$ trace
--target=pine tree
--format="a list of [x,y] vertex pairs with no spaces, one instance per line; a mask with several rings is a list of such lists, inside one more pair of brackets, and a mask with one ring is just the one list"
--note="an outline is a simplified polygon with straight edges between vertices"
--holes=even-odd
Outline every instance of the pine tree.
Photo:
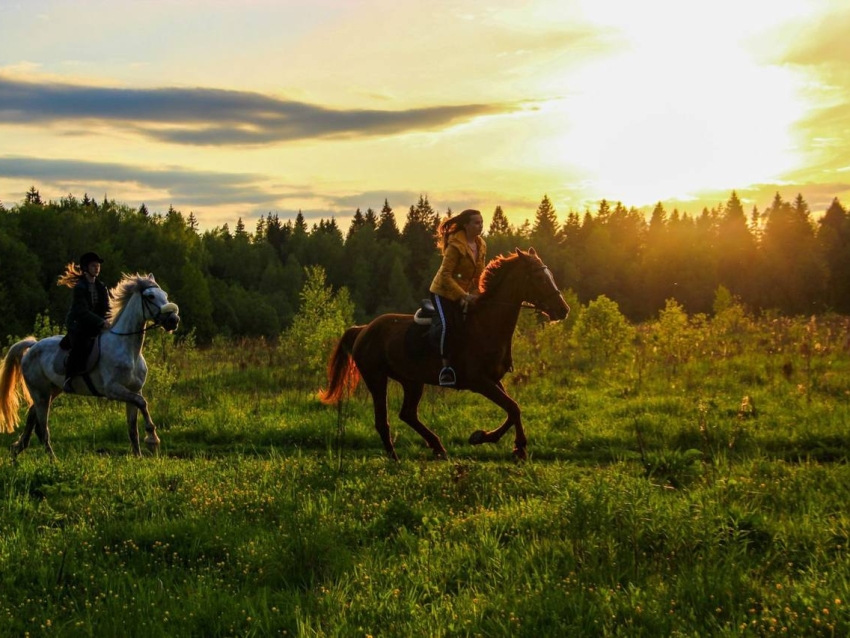
[[763,303],[768,307],[775,308],[787,313],[808,314],[818,311],[817,302],[822,297],[826,276],[826,268],[817,249],[814,229],[807,204],[799,194],[793,204],[785,203],[778,192],[766,214],[767,216],[761,246],[765,268],[761,275],[758,288],[763,294]]
[[38,190],[34,186],[26,193],[25,200],[25,204],[42,205],[42,201]]
[[365,225],[365,219],[359,208],[357,208],[350,224],[346,238],[347,242],[352,236],[355,233],[361,228]]
[[532,241],[538,244],[551,244],[556,237],[558,232],[558,223],[555,209],[547,195],[545,195],[537,209],[531,235]]
[[819,251],[826,266],[827,272],[826,293],[825,297],[828,308],[842,314],[850,314],[850,217],[838,198],[834,198],[830,206],[818,223],[817,242]]
[[306,235],[308,231],[307,224],[304,216],[300,208],[296,216],[294,230],[295,234],[302,234]]
[[378,219],[376,214],[374,210],[370,208],[368,208],[366,213],[364,217],[364,224],[370,226],[374,229],[377,228]]
[[248,235],[245,228],[245,225],[241,217],[239,217],[236,225],[234,234],[237,239],[248,239]]
[[497,205],[494,211],[488,231],[488,239],[501,236],[502,237],[508,237],[512,232],[511,225],[500,205]]
[[257,243],[265,241],[265,218],[261,215],[257,221],[255,229],[254,238],[254,242]]
[[718,222],[714,247],[716,253],[719,283],[725,287],[735,296],[745,298],[750,296],[751,288],[754,284],[754,268],[757,256],[755,239],[750,230],[744,208],[735,191],[733,191]]
[[149,217],[149,211],[145,203],[143,202],[139,208],[138,211],[139,214],[144,217]]
[[393,210],[389,205],[386,199],[384,205],[380,213],[377,226],[377,236],[380,241],[389,242],[397,242],[400,238],[400,234]]
[[407,250],[409,255],[406,273],[417,295],[424,295],[433,276],[432,263],[437,253],[435,246],[435,237],[436,229],[439,223],[439,214],[433,209],[425,196],[420,195],[419,201],[415,207],[411,205],[401,237],[401,243]]

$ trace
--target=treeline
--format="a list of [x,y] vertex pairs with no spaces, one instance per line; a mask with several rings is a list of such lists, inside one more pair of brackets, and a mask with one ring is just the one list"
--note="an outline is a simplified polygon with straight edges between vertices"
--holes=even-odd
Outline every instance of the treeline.
[[[137,209],[105,199],[99,203],[86,196],[43,202],[34,186],[21,203],[0,210],[0,336],[28,334],[40,314],[61,325],[69,302],[69,291],[55,285],[66,264],[88,250],[98,251],[106,261],[102,277],[109,286],[117,282],[122,272],[151,272],[180,306],[186,325],[202,344],[215,336],[276,336],[290,325],[299,308],[306,266],[322,266],[331,286],[348,288],[359,322],[386,311],[411,312],[426,291],[440,260],[433,237],[438,221],[453,211],[436,212],[424,196],[407,210],[401,222],[386,200],[381,211],[356,211],[344,229],[332,218],[309,226],[300,211],[294,220],[282,221],[277,214],[268,213],[249,230],[240,218],[232,231],[227,225],[199,233],[196,217],[170,208],[166,214],[150,213],[144,204]],[[711,313],[717,290],[722,286],[753,312],[771,310],[790,315],[836,312],[850,315],[850,222],[847,211],[836,198],[816,223],[802,195],[787,203],[777,194],[768,209],[746,211],[734,191],[727,202],[694,216],[657,205],[648,220],[640,210],[602,200],[596,211],[569,212],[561,222],[548,196],[543,198],[532,219],[516,227],[500,207],[484,212],[489,257],[534,245],[563,289],[571,289],[583,304],[602,295],[616,302],[623,314],[635,323],[657,315],[668,299],[675,299],[690,313]]]

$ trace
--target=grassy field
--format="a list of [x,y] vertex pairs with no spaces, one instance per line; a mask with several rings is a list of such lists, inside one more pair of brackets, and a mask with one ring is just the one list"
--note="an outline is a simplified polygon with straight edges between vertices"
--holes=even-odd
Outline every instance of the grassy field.
[[[53,406],[51,426],[58,463],[51,464],[36,442],[16,463],[0,459],[0,635],[109,636],[735,636],[739,635],[850,636],[848,538],[850,534],[850,360],[848,319],[746,321],[732,325],[696,318],[647,326],[632,333],[620,352],[596,352],[574,341],[572,324],[539,328],[525,315],[506,386],[522,407],[529,441],[530,461],[513,463],[510,434],[497,446],[472,448],[465,442],[472,430],[499,425],[502,413],[479,397],[449,390],[427,389],[421,418],[441,436],[451,458],[434,462],[414,431],[392,420],[400,463],[388,462],[371,423],[371,405],[362,387],[340,410],[322,405],[314,398],[322,377],[293,367],[284,349],[259,341],[197,350],[157,336],[146,348],[153,373],[146,390],[163,444],[158,456],[130,457],[122,406],[92,399],[62,396]],[[391,389],[391,414],[400,408],[400,390]]]

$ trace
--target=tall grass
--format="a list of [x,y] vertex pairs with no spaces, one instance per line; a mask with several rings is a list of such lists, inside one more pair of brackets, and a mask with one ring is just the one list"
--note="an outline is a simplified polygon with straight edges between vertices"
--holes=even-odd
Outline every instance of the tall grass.
[[[159,456],[130,457],[122,406],[78,397],[60,397],[52,408],[52,435],[59,462],[52,465],[35,444],[16,464],[0,459],[0,621],[3,635],[254,636],[460,635],[563,636],[849,635],[850,471],[847,464],[850,379],[847,319],[684,319],[669,305],[666,320],[638,328],[626,349],[602,362],[564,325],[538,326],[533,314],[524,315],[514,347],[515,370],[506,383],[522,407],[530,443],[528,463],[511,462],[509,441],[493,447],[468,447],[469,432],[501,422],[500,411],[478,396],[429,388],[422,403],[421,418],[440,434],[450,453],[449,463],[435,462],[412,429],[392,420],[401,464],[389,463],[372,425],[371,404],[362,387],[338,412],[317,402],[314,379],[291,371],[285,350],[266,342],[220,343],[203,351],[158,334],[146,344],[152,372],[146,391],[163,442]],[[400,409],[401,392],[395,387],[389,397],[391,415]]]

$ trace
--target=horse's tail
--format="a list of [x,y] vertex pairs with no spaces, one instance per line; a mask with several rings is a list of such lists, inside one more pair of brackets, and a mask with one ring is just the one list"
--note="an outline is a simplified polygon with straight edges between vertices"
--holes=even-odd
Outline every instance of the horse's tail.
[[0,432],[13,433],[19,422],[18,408],[22,397],[31,406],[32,401],[23,379],[21,365],[22,356],[37,342],[36,338],[29,337],[12,345],[0,366]]
[[345,396],[351,393],[356,387],[360,379],[360,374],[351,356],[353,344],[364,326],[353,326],[346,331],[338,342],[329,359],[327,371],[328,379],[328,389],[319,391],[319,399],[325,404],[336,404]]

